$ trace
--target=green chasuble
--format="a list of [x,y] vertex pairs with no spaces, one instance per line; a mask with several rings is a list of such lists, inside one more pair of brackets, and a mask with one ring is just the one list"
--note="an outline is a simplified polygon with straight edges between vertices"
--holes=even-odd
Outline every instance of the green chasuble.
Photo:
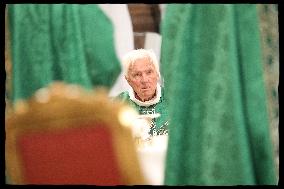
[[277,185],[276,181],[272,142],[270,137],[264,85],[263,70],[261,59],[260,37],[256,5],[248,4],[227,5],[171,4],[166,6],[166,12],[162,24],[161,70],[164,77],[166,95],[168,99],[169,116],[171,120],[166,164],[165,185]]
[[54,81],[63,81],[67,83],[77,84],[87,88],[92,88],[96,86],[100,86],[111,87],[121,70],[119,61],[116,54],[114,43],[114,29],[111,22],[98,5],[92,4],[10,4],[8,6],[8,16],[11,45],[12,71],[12,100],[25,99],[30,97],[36,90],[49,84]]
[[151,125],[152,125],[150,130],[149,132],[150,136],[152,136],[168,134],[168,127],[169,123],[167,107],[167,102],[164,93],[164,89],[160,87],[160,91],[157,98],[159,98],[156,103],[152,103],[151,105],[143,105],[138,102],[138,100],[134,101],[130,99],[132,98],[133,99],[130,94],[133,94],[133,90],[123,92],[118,95],[117,98],[127,103],[136,110],[137,110],[140,115],[149,114],[160,114],[160,116],[156,118],[152,119]]

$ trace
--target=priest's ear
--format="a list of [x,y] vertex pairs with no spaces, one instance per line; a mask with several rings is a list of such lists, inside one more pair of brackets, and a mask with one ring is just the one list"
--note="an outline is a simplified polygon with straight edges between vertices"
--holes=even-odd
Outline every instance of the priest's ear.
[[124,76],[128,84],[132,87],[132,84],[130,78],[126,75]]

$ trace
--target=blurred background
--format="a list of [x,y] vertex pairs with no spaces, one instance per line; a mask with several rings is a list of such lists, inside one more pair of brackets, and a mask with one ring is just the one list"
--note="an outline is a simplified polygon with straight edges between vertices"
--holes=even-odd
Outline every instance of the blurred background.
[[[279,77],[279,39],[278,8],[278,4],[258,4],[257,7],[260,24],[261,42],[263,66],[265,82],[265,86],[267,99],[267,105],[269,116],[269,124],[273,142],[275,162],[276,162],[276,169],[279,174],[279,136],[278,132],[279,120],[279,99],[278,95]],[[120,21],[120,26],[126,23],[126,27],[128,30],[123,37],[120,37],[120,40],[127,38],[128,44],[122,47],[122,42],[119,48],[123,49],[118,56],[120,59],[124,53],[132,49],[145,48],[147,49],[152,48],[156,53],[159,59],[160,55],[161,44],[162,38],[160,28],[160,24],[163,18],[165,11],[166,4],[128,4],[123,7],[126,11],[128,17]],[[6,21],[5,24],[5,59],[6,81],[6,93],[5,97],[6,103],[6,107],[5,111],[7,114],[10,110],[11,105],[12,75],[13,64],[11,62],[11,56],[9,50],[10,49],[8,26]],[[110,89],[109,94],[111,96],[115,96],[129,87],[121,73],[116,81]],[[114,12],[113,9],[104,4],[100,6],[107,12]],[[7,12],[6,11],[5,18],[7,22]],[[120,11],[117,11],[117,15],[119,15]]]

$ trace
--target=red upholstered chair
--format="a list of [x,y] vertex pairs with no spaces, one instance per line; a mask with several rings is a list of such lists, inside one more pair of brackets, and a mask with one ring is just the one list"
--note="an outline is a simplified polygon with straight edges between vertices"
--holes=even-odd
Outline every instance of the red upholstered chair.
[[84,91],[77,87],[56,83],[47,88],[39,90],[34,97],[25,102],[19,103],[16,107],[14,112],[7,116],[6,121],[6,144],[5,148],[6,168],[6,174],[13,184],[80,184],[103,185],[138,185],[145,184],[145,182],[140,169],[130,128],[123,124],[123,118],[129,107],[121,103],[109,100],[106,93],[98,90],[94,93]]

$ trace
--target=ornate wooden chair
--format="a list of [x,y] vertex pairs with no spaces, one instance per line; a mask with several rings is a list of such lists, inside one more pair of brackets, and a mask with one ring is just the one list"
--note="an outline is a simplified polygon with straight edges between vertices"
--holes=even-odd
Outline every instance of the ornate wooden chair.
[[98,89],[94,92],[87,92],[77,86],[55,83],[49,87],[41,89],[30,99],[24,102],[18,102],[13,113],[6,116],[6,122],[5,126],[6,134],[5,154],[6,166],[6,174],[11,182],[11,184],[69,184],[104,185],[144,185],[145,183],[140,167],[130,128],[127,125],[127,118],[132,111],[127,105],[111,100],[107,97],[107,93]]

